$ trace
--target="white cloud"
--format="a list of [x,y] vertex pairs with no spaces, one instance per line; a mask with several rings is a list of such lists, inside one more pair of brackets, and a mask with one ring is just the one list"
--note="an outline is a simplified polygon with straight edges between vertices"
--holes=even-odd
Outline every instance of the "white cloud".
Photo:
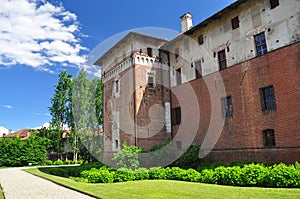
[[[60,65],[71,65],[79,66],[85,62],[85,56],[82,56],[82,51],[88,50],[85,47],[81,46],[79,37],[76,35],[81,35],[78,21],[75,14],[65,10],[63,6],[52,4],[46,1],[36,0],[0,0],[0,65],[10,66],[17,64],[22,64],[34,67],[46,71],[45,68],[60,63]],[[47,69],[50,73],[53,70]]]
[[7,109],[11,109],[14,108],[10,105],[1,105],[2,107]]
[[32,128],[35,129],[48,128],[49,128],[50,124],[49,122],[45,122],[44,124],[38,127]]
[[2,126],[0,126],[0,137],[4,136],[2,135],[4,134],[8,134],[10,132],[9,129],[6,128]]

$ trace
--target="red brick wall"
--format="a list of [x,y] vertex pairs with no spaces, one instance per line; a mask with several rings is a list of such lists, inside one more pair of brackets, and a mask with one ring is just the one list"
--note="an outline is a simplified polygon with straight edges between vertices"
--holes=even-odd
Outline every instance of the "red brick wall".
[[[222,161],[227,162],[239,160],[247,161],[278,162],[289,162],[300,161],[300,42],[293,45],[271,52],[265,55],[242,63],[220,71],[226,91],[227,96],[232,96],[233,108],[233,117],[226,120],[220,137],[212,152],[205,158],[210,161]],[[202,144],[209,125],[212,109],[209,95],[208,90],[203,78],[173,88],[173,93],[182,93],[190,85],[196,94],[199,102],[200,116],[198,132],[194,139],[194,143]],[[277,107],[276,111],[262,112],[259,88],[274,85],[276,102]],[[263,143],[262,131],[268,129],[274,129],[276,142],[276,147],[266,148]],[[199,113],[193,112],[186,113],[182,109],[182,123],[188,122]],[[179,103],[174,94],[172,94],[172,107],[178,107]],[[215,78],[215,73],[205,77],[211,79]],[[179,126],[173,126],[175,136]],[[189,136],[189,132],[185,132],[187,137]]]

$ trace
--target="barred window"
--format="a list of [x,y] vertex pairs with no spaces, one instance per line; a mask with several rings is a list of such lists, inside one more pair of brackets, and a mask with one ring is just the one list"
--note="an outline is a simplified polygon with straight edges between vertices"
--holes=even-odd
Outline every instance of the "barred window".
[[260,89],[261,101],[262,109],[263,111],[270,110],[275,110],[276,108],[276,104],[274,88],[273,86],[269,86],[269,87],[262,88]]

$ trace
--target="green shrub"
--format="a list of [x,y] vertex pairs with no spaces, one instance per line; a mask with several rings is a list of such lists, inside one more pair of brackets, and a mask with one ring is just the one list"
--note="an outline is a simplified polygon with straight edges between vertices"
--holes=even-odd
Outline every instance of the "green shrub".
[[184,174],[182,176],[182,180],[192,182],[199,182],[201,177],[200,173],[197,171],[193,169],[189,169],[187,170],[186,170]]
[[83,178],[87,179],[89,183],[112,183],[114,180],[114,172],[112,171],[110,171],[105,167],[98,169],[93,168],[90,170],[81,172],[81,178]]
[[178,167],[174,167],[170,168],[169,167],[165,169],[166,177],[169,180],[183,180],[183,178],[185,175],[186,170],[182,169]]
[[216,184],[226,185],[239,186],[243,185],[243,180],[242,182],[241,176],[242,172],[240,167],[238,166],[230,167],[226,167],[222,166],[215,169]]
[[122,168],[127,168],[135,170],[136,169],[139,167],[140,162],[139,158],[142,151],[142,148],[135,146],[127,146],[125,142],[123,145],[123,149],[118,152],[119,153],[114,154],[114,156],[113,160],[117,161],[117,165]]
[[134,171],[135,180],[148,180],[150,175],[149,176],[149,171],[145,168],[139,168]]
[[268,183],[266,180],[266,178],[269,172],[267,171],[270,170],[262,165],[253,163],[249,165],[245,165],[242,169],[241,177],[243,184],[241,185],[246,186],[264,186]]
[[133,170],[126,168],[120,168],[115,172],[114,181],[118,182],[122,182],[131,181],[135,180],[135,172]]
[[50,160],[46,160],[44,164],[47,165],[52,165],[54,163]]
[[64,169],[63,168],[59,168],[53,167],[54,168],[49,168],[49,173],[53,175],[64,177],[66,176],[66,173]]
[[202,161],[199,158],[199,154],[200,146],[195,144],[191,144],[193,145],[190,145],[184,154],[177,160],[175,165],[182,168],[197,168],[199,164]]
[[216,174],[215,176],[215,171],[211,169],[205,169],[201,171],[200,175],[199,182],[212,184],[216,184],[217,183]]
[[73,161],[71,160],[65,160],[64,163],[64,165],[68,165],[73,164]]
[[298,169],[297,169],[292,165],[279,164],[274,166],[273,166],[268,175],[266,181],[268,182],[268,186],[273,187],[286,187],[284,188],[300,187],[300,173]]
[[160,167],[152,167],[154,168],[150,168],[149,173],[149,178],[152,179],[163,180],[167,179],[167,175],[165,169]]
[[63,165],[65,163],[61,160],[57,160],[52,163],[55,165]]

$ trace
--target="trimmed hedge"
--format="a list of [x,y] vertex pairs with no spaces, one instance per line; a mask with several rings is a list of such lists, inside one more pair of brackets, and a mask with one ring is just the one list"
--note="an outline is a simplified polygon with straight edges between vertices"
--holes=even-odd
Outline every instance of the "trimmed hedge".
[[203,168],[199,171],[192,169],[187,169],[187,170],[177,167],[166,167],[168,168],[154,167],[149,169],[141,168],[134,170],[126,168],[113,169],[105,166],[101,163],[95,163],[82,165],[78,167],[72,167],[50,168],[46,169],[50,174],[62,176],[64,177],[69,176],[75,177],[75,180],[79,180],[83,182],[98,183],[103,183],[122,182],[140,180],[174,180],[205,183],[235,186],[275,187],[290,188],[300,188],[300,164],[296,162],[294,165],[277,164],[273,164],[270,166],[266,166],[263,164],[256,164],[254,163],[242,165],[239,163],[236,164],[240,166],[225,166],[222,164],[209,165],[206,170]]

